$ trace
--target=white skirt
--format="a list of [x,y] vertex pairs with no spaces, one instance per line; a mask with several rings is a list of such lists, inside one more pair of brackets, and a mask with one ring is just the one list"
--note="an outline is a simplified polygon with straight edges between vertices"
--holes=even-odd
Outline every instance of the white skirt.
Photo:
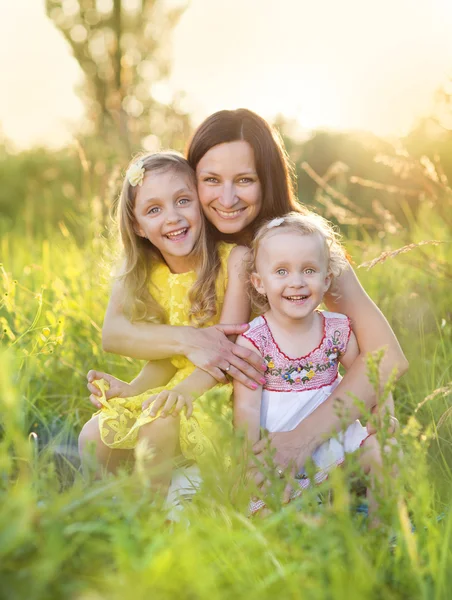
[[[331,394],[340,381],[339,376],[333,384],[314,390],[309,390],[305,392],[276,392],[268,390],[263,391],[261,411],[261,426],[271,432],[281,432],[292,431],[310,414],[320,406]],[[357,419],[342,432],[320,445],[312,455],[312,459],[318,468],[327,470],[332,466],[343,462],[345,454],[356,451],[367,437],[367,431]],[[304,473],[303,469],[300,474]]]

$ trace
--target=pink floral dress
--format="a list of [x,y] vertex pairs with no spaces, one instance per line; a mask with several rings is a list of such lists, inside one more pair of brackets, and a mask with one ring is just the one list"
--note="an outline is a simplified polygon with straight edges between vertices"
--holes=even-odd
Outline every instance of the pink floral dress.
[[[338,369],[339,358],[346,350],[351,331],[349,318],[344,315],[325,311],[320,313],[324,321],[323,336],[319,345],[303,357],[291,358],[282,351],[274,339],[267,321],[264,316],[257,317],[250,324],[250,328],[243,336],[251,342],[262,355],[267,365],[262,397],[260,426],[271,432],[291,431],[329,397],[341,379]],[[357,419],[341,433],[320,445],[311,457],[319,469],[314,482],[319,483],[326,479],[330,470],[344,461],[345,453],[353,452],[358,449],[367,436],[367,431]],[[265,504],[259,499],[250,506],[251,513],[255,512]],[[312,483],[308,478],[304,477],[299,480],[300,488],[308,488]]]

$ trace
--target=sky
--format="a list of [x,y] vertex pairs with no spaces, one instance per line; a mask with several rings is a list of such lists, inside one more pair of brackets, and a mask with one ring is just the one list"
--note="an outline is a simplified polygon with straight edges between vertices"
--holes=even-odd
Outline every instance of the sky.
[[[210,113],[223,108],[247,107],[270,119],[279,113],[298,120],[301,128],[364,129],[380,135],[404,135],[417,119],[430,111],[434,93],[452,74],[452,0],[280,0],[192,0],[172,36],[172,74],[167,86],[160,86],[161,100],[170,92],[185,91],[187,109],[192,113],[195,125]],[[0,131],[20,149],[39,143],[55,147],[67,143],[83,118],[83,106],[76,93],[76,86],[83,81],[81,72],[62,36],[45,16],[44,0],[0,0]]]

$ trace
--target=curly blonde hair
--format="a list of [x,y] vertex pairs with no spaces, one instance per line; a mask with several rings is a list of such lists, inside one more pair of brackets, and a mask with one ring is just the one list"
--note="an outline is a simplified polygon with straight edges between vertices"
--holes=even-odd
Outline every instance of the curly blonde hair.
[[[139,236],[135,230],[136,221],[134,211],[138,187],[131,184],[126,175],[117,206],[117,221],[122,249],[122,268],[118,278],[124,282],[125,293],[124,312],[133,321],[147,321],[159,323],[165,322],[166,313],[150,292],[150,277],[152,266],[158,262],[164,262],[160,252],[148,239]],[[201,233],[192,251],[197,260],[197,280],[189,291],[190,309],[190,319],[197,325],[202,325],[216,314],[216,291],[215,284],[221,265],[216,242],[206,236],[205,220],[200,206]],[[144,175],[148,172],[163,172],[170,171],[187,176],[196,192],[196,180],[194,171],[183,156],[173,151],[137,155],[131,162],[128,168],[140,162],[144,170]]]
[[276,218],[265,222],[258,229],[251,244],[251,249],[248,255],[246,267],[248,290],[254,314],[261,314],[270,308],[266,296],[259,293],[251,282],[251,274],[256,272],[256,261],[260,246],[264,240],[282,231],[295,232],[305,236],[316,234],[320,236],[324,244],[324,249],[327,260],[327,274],[332,276],[331,286],[347,266],[348,262],[345,250],[340,241],[341,237],[329,221],[314,213],[301,214],[297,212],[290,212],[280,218]]

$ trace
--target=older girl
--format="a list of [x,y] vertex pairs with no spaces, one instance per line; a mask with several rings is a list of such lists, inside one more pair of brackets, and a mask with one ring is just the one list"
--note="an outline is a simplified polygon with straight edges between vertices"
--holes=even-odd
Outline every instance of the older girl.
[[[194,173],[185,159],[174,152],[146,155],[133,162],[127,171],[118,207],[119,225],[124,258],[123,271],[120,278],[123,292],[122,308],[129,319],[147,323],[170,323],[153,326],[172,328],[193,323],[200,327],[218,322],[220,316],[230,322],[247,320],[249,313],[249,303],[246,298],[244,279],[240,276],[245,248],[206,238],[205,223],[197,196]],[[171,461],[179,444],[186,459],[196,461],[211,445],[213,424],[203,410],[204,395],[217,381],[205,371],[198,369],[180,354],[169,361],[150,361],[130,384],[103,373],[91,373],[92,380],[104,393],[96,402],[101,409],[83,428],[79,438],[80,454],[85,460],[87,445],[94,444],[97,460],[105,468],[113,472],[141,438],[154,449],[154,466],[169,463],[160,483],[168,483],[171,470]],[[225,402],[230,398],[231,385],[221,386],[216,391]],[[105,386],[97,380],[106,380],[109,385],[109,399],[105,394]],[[168,419],[155,417],[165,417],[169,412],[173,416]]]

